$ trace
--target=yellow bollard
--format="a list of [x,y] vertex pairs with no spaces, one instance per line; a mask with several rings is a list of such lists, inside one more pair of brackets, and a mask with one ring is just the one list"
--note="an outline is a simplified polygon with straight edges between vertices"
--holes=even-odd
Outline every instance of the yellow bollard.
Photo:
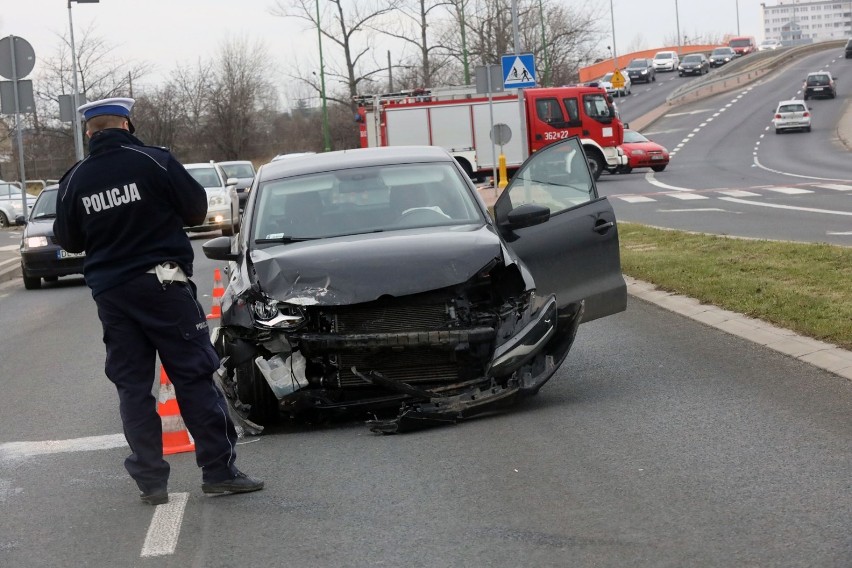
[[508,184],[508,180],[506,163],[506,159],[505,155],[501,153],[498,158],[498,171],[499,179],[498,186],[501,190],[505,188]]

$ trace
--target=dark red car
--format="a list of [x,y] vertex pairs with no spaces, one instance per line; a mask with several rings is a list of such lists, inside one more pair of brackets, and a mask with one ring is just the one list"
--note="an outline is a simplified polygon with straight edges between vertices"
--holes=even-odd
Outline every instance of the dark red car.
[[668,164],[670,158],[668,150],[664,147],[650,140],[638,132],[628,129],[624,129],[624,141],[621,146],[625,154],[628,158],[628,164],[617,170],[621,173],[629,173],[633,168],[649,167],[656,172],[660,172],[664,170]]

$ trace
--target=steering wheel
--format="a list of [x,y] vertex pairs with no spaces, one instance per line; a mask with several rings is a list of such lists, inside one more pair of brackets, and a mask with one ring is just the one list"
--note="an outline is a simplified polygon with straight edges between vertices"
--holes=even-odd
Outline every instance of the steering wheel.
[[415,207],[406,210],[400,215],[395,224],[398,225],[413,225],[428,224],[438,222],[444,222],[452,218],[433,207]]

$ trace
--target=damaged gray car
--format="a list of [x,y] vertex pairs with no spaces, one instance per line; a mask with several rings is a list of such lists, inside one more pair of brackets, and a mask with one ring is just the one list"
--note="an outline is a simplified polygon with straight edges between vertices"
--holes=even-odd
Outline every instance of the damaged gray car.
[[221,304],[221,325],[214,331],[214,343],[223,361],[219,379],[233,413],[240,423],[254,431],[281,419],[314,420],[341,416],[365,418],[374,432],[391,433],[456,422],[471,416],[500,409],[526,395],[534,394],[551,378],[568,353],[581,323],[625,310],[626,288],[620,265],[616,218],[607,199],[599,196],[577,137],[542,148],[523,164],[489,212],[469,178],[449,153],[438,147],[383,147],[317,154],[263,165],[248,202],[241,234],[210,240],[202,246],[206,257],[227,262],[228,283]]

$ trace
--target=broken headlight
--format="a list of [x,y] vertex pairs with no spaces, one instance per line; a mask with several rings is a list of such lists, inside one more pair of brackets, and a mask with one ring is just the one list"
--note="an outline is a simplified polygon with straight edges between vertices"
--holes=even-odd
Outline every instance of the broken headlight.
[[305,320],[304,314],[299,306],[284,303],[270,298],[262,300],[257,300],[251,304],[253,314],[255,318],[256,326],[266,329],[277,329],[290,330],[298,328]]

